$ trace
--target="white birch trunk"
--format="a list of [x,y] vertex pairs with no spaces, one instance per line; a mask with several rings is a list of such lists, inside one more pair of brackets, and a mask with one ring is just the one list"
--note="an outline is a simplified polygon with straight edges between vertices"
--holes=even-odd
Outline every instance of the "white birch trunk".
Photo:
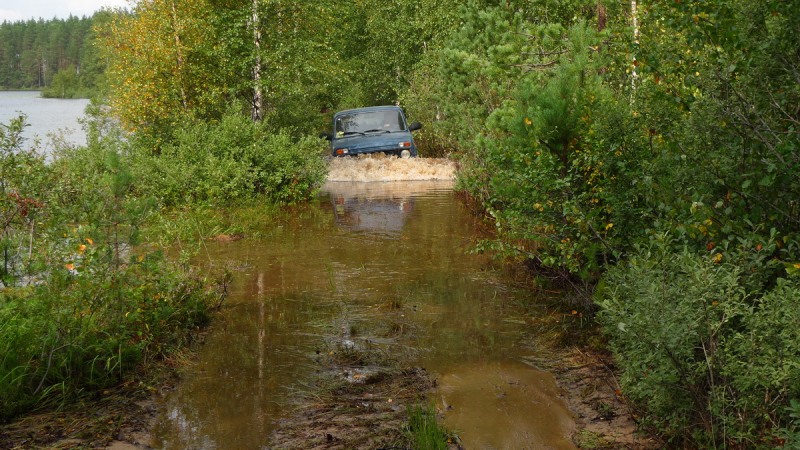
[[252,21],[255,57],[255,61],[253,69],[253,79],[254,85],[251,116],[253,121],[257,122],[262,119],[263,99],[260,82],[261,78],[261,67],[262,63],[260,47],[261,34],[260,31],[260,19],[258,13],[258,0],[253,0],[252,9]]
[[[631,0],[631,12],[632,22],[634,33],[634,39],[635,45],[638,49],[639,39],[639,28],[638,21],[637,0]],[[632,89],[636,89],[636,80],[638,76],[636,67],[637,68],[635,56],[633,57],[632,78],[631,76]]]
[[173,31],[176,48],[176,55],[178,74],[178,79],[181,97],[181,103],[184,111],[188,110],[188,103],[184,85],[185,81],[183,77],[183,63],[184,63],[182,51],[182,46],[180,36],[180,30],[177,11],[176,12],[175,1],[171,2],[172,18]]

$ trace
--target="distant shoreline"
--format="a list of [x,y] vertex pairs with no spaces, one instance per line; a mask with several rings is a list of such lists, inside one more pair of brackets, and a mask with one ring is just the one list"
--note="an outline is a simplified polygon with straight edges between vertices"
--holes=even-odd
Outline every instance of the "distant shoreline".
[[33,89],[20,89],[16,88],[14,89],[10,89],[0,88],[0,92],[39,92],[39,98],[43,98],[61,100],[76,100],[80,99],[91,100],[91,97],[87,96],[73,97],[66,98],[56,97],[47,97],[42,95],[44,89],[37,88]]
[[40,92],[43,90],[40,88],[33,88],[27,89],[17,88],[9,89],[0,87],[0,92],[13,92],[17,91],[22,92],[36,92],[36,91]]

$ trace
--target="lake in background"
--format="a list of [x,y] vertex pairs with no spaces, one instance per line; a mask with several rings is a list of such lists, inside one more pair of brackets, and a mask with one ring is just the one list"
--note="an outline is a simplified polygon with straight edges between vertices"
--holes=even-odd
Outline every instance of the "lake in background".
[[6,125],[21,112],[27,115],[27,122],[31,125],[25,129],[23,136],[28,139],[40,138],[45,151],[50,145],[48,134],[64,132],[67,142],[77,145],[86,145],[86,136],[78,120],[84,117],[84,109],[91,102],[87,99],[60,99],[40,98],[40,91],[0,91],[0,123]]

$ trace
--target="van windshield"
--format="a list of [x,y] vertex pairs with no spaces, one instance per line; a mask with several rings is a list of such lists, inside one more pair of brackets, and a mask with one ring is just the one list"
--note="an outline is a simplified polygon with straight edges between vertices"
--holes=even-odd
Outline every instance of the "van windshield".
[[406,127],[401,112],[397,110],[385,110],[381,111],[374,111],[341,115],[336,117],[334,133],[338,137],[353,134],[360,134],[374,132],[384,132],[405,131]]

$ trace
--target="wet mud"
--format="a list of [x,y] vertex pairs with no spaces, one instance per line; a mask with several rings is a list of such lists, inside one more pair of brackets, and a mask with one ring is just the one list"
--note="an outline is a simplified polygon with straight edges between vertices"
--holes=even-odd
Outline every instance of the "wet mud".
[[127,382],[103,392],[99,398],[89,400],[76,404],[69,405],[61,410],[28,415],[8,425],[0,427],[0,449],[109,449],[116,450],[147,449],[152,440],[151,430],[155,425],[160,414],[157,404],[157,397],[170,390],[176,380],[161,380],[156,389],[152,384],[137,381]]
[[617,380],[617,374],[610,355],[582,351],[574,348],[571,352],[564,354],[552,370],[556,377],[560,386],[569,393],[564,399],[566,404],[575,415],[576,431],[572,439],[581,448],[596,448],[649,450],[653,449],[664,448],[664,443],[654,436],[639,431],[636,421],[638,417],[635,408],[624,397]]
[[318,357],[319,369],[312,389],[308,390],[302,398],[297,399],[290,416],[278,422],[270,444],[270,448],[299,450],[314,449],[393,448],[407,448],[408,435],[406,429],[409,407],[426,402],[426,397],[436,382],[422,367],[404,367],[400,361],[388,359],[385,353],[367,349],[351,341],[338,342],[337,350]]
[[481,449],[503,448],[520,450],[545,448],[556,449],[575,449],[570,437],[575,429],[573,413],[563,406],[562,399],[566,393],[558,387],[552,375],[535,369],[523,363],[512,360],[466,366],[442,376],[440,386],[435,395],[437,402],[444,410],[445,423],[448,429],[459,430],[470,435],[468,448]]

